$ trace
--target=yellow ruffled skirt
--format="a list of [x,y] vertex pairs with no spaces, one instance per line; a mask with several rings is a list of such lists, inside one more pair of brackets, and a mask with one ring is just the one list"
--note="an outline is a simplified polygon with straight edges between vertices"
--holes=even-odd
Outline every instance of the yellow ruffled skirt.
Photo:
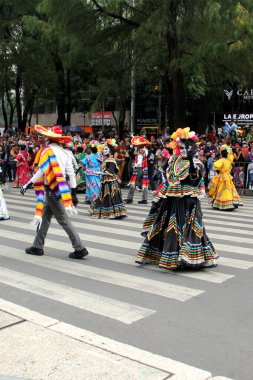
[[223,210],[230,210],[238,207],[243,205],[242,201],[234,185],[232,176],[228,173],[219,173],[214,176],[209,185],[209,189],[208,196],[212,204],[213,208]]

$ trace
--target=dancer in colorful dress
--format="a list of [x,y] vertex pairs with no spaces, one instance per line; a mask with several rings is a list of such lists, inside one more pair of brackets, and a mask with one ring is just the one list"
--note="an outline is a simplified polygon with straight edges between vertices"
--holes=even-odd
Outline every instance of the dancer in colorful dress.
[[84,167],[85,165],[86,187],[86,203],[90,204],[96,200],[98,196],[100,189],[100,176],[101,156],[97,153],[98,151],[99,142],[94,140],[92,140],[89,145],[90,151],[84,158],[81,162]]
[[214,162],[213,169],[219,172],[214,176],[209,185],[209,191],[208,195],[213,208],[221,210],[232,210],[238,207],[243,205],[242,201],[237,191],[233,181],[233,178],[230,173],[232,168],[233,159],[233,155],[230,149],[227,145],[223,145],[220,150],[221,154],[221,157],[218,161]]
[[91,212],[92,218],[100,218],[119,219],[123,218],[127,216],[127,212],[125,207],[125,203],[123,202],[120,187],[120,181],[118,175],[119,169],[113,155],[117,145],[114,139],[107,139],[107,145],[104,147],[103,152],[104,159],[101,166],[102,175],[101,180],[101,184],[100,191],[98,197],[95,202],[91,206]]
[[[37,201],[36,211],[33,223],[37,225],[37,232],[32,246],[25,250],[27,254],[39,256],[44,255],[44,245],[46,237],[53,215],[68,235],[71,241],[74,251],[69,254],[69,257],[73,259],[81,259],[89,253],[84,246],[68,217],[77,214],[76,207],[78,203],[78,199],[76,193],[76,180],[72,162],[66,151],[62,148],[61,144],[65,144],[73,139],[69,136],[63,136],[61,127],[57,126],[48,129],[36,124],[35,131],[47,138],[47,145],[38,151],[35,161],[36,172],[29,182],[20,189],[20,193],[24,195],[28,188],[34,185]],[[69,178],[69,185],[67,184],[66,179],[67,174]]]
[[194,162],[193,158],[196,151],[197,147],[195,142],[197,138],[194,132],[188,128],[180,129],[172,134],[173,141],[169,144],[169,148],[173,149],[173,154],[170,159],[167,170],[167,181],[154,201],[159,203],[154,218],[144,242],[139,250],[136,260],[137,264],[155,264],[162,268],[171,269],[176,269],[182,267],[196,268],[216,266],[218,256],[211,242],[208,238],[206,234],[202,219],[202,212],[199,198],[203,197],[201,185],[203,167]]
[[29,155],[26,148],[26,145],[22,144],[21,146],[20,144],[20,150],[16,157],[16,162],[17,160],[16,167],[17,167],[16,171],[16,175],[14,183],[15,188],[16,187],[20,187],[27,183],[27,182],[31,177],[30,169],[29,164]]
[[146,147],[150,145],[150,142],[145,138],[141,136],[134,136],[131,140],[132,145],[137,146],[137,152],[135,156],[135,161],[132,176],[129,183],[130,187],[127,198],[125,201],[127,203],[133,203],[133,199],[136,187],[138,183],[142,191],[142,200],[137,202],[140,204],[147,204],[148,188],[149,184],[148,175],[148,162],[147,158],[148,154],[148,151]]

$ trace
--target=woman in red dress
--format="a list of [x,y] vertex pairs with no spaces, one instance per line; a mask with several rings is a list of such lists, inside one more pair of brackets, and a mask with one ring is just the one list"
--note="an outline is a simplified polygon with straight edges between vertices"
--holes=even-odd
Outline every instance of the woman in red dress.
[[16,157],[17,164],[16,177],[14,182],[14,186],[17,187],[22,187],[31,177],[29,165],[29,154],[26,149],[26,145],[20,145],[20,150]]

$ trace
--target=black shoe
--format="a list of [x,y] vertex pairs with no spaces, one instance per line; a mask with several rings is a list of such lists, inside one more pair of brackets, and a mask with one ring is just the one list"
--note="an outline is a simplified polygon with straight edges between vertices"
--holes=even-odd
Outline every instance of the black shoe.
[[142,201],[138,201],[138,204],[148,204],[147,200],[140,200]]
[[69,258],[76,259],[81,259],[89,254],[89,253],[86,248],[83,248],[83,249],[76,251],[72,252],[69,254]]
[[91,201],[87,200],[83,203],[87,204],[91,204]]
[[124,202],[128,204],[134,203],[133,202],[133,200],[131,199],[125,199]]
[[43,249],[41,249],[31,246],[33,247],[26,248],[25,251],[28,254],[33,255],[40,256],[44,255],[44,253]]

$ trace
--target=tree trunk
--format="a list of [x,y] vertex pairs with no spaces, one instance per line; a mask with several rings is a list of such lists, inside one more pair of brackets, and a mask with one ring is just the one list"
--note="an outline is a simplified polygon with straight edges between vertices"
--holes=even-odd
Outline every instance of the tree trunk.
[[15,105],[14,107],[12,100],[10,96],[9,90],[6,90],[6,95],[10,110],[9,117],[9,125],[12,126],[13,122],[14,113],[15,109]]
[[[166,35],[168,54],[168,60],[171,64],[169,72],[169,96],[168,107],[169,113],[170,127],[171,131],[172,131],[179,127],[185,127],[186,114],[186,110],[184,88],[184,79],[182,70],[180,68],[180,61],[181,55],[179,46],[180,42],[178,41],[177,30],[177,21],[179,10],[181,6],[179,0],[171,0],[170,5],[165,7],[165,11],[167,12],[167,23],[166,28],[167,30]],[[166,5],[166,1],[164,4]]]
[[31,95],[27,100],[24,108],[23,114],[23,118],[22,118],[23,120],[24,130],[27,125],[29,118],[30,113],[32,108],[33,101],[33,97]]
[[5,125],[5,130],[4,128],[5,132],[8,128],[8,119],[6,110],[5,106],[4,95],[2,98],[2,112],[4,119]]
[[124,102],[121,107],[119,111],[119,125],[118,123],[119,137],[121,139],[123,139],[124,133],[125,120],[126,110],[126,106]]
[[161,98],[159,113],[160,111],[160,127],[163,129],[168,126],[170,125],[170,120],[168,119],[169,115],[168,113],[169,97],[169,75],[170,74],[166,73],[165,74],[161,79],[161,95],[158,95],[162,97]]
[[72,105],[72,100],[71,83],[71,71],[69,70],[67,70],[67,121],[66,119],[67,125],[71,125],[71,121]]
[[59,56],[55,54],[54,61],[57,77],[57,89],[56,100],[58,116],[57,119],[57,124],[64,126],[66,125],[66,118],[65,113],[66,107],[65,102],[66,96],[65,75],[64,68],[61,60]]
[[171,107],[172,119],[171,117],[172,125],[173,129],[182,128],[186,127],[186,108],[185,103],[184,84],[184,80],[182,71],[179,69],[175,69],[172,74],[171,83],[171,95],[170,97],[172,101],[171,103]]
[[22,84],[21,75],[19,69],[17,71],[15,86],[16,105],[17,114],[18,124],[18,129],[22,131],[24,131],[25,127],[23,124],[22,114],[21,95],[21,88]]
[[29,126],[31,126],[32,114],[33,116],[34,109],[34,105],[35,101],[33,97],[32,103],[30,109],[28,122]]

